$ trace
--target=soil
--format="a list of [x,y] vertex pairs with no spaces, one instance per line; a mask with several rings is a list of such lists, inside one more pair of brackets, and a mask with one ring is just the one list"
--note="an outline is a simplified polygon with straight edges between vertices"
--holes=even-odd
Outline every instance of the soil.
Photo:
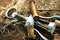
[[[51,1],[47,0],[47,1],[43,1],[43,0],[34,0],[35,1],[35,5],[36,5],[39,15],[46,16],[46,17],[49,17],[49,16],[56,16],[56,15],[59,15],[60,16],[60,11],[59,10],[60,10],[60,1],[57,1],[57,0],[54,1],[51,0]],[[16,26],[16,30],[15,27],[13,27],[11,24],[10,26],[8,27],[8,29],[6,29],[6,32],[3,33],[0,33],[0,40],[29,40],[29,38],[27,37],[27,33],[26,30],[22,24]],[[0,13],[4,14],[0,16],[0,30],[4,25],[8,24],[11,21],[16,19],[9,19],[5,17],[5,12],[7,11],[4,8],[6,8],[8,4],[9,5],[12,2],[12,0],[0,0],[0,7],[1,9],[0,9]],[[29,0],[26,1],[26,3],[23,5],[22,9],[20,11],[22,12],[22,15],[27,16],[31,14],[29,12],[31,11],[29,10]],[[58,32],[54,34],[54,40],[59,40],[60,39],[60,33]],[[7,33],[8,32],[8,30],[11,32],[13,32],[12,35],[11,34],[10,35]],[[10,5],[9,7],[11,7]],[[12,26],[12,28],[10,28]],[[24,7],[24,6],[26,6]],[[15,5],[15,4],[14,4]],[[26,5],[25,5],[26,4]],[[2,7],[2,8],[1,7]],[[8,9],[8,8],[7,9]],[[22,10],[22,11],[21,11]],[[29,13],[29,14],[28,14]],[[14,32],[13,31],[14,31]]]

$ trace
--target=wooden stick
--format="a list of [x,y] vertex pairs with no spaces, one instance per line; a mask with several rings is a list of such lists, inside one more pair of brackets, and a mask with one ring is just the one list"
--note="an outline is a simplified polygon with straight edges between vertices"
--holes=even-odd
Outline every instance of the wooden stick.
[[31,10],[34,17],[37,16],[39,16],[37,12],[37,10],[34,2],[32,0],[31,3]]
[[60,21],[56,20],[55,21],[56,27],[60,27]]
[[29,38],[31,38],[35,39],[34,30],[34,26],[33,25],[29,25],[31,26],[27,27],[27,30]]

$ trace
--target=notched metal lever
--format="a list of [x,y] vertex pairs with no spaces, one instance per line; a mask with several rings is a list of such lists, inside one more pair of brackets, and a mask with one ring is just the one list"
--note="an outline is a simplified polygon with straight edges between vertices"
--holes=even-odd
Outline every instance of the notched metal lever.
[[6,17],[10,18],[14,18],[16,16],[20,17],[26,20],[25,26],[27,26],[28,37],[29,36],[31,38],[35,38],[34,31],[34,20],[32,15],[31,15],[28,17],[26,17],[22,15],[18,14],[17,10],[15,9],[17,8],[9,8],[6,12]]
[[27,19],[25,25],[27,28],[28,36],[31,38],[35,39],[36,35],[34,33],[34,20],[32,15],[30,15]]

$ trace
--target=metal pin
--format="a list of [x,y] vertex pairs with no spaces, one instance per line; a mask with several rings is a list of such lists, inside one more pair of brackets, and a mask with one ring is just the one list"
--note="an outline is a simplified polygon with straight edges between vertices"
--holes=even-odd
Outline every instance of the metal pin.
[[54,33],[56,25],[54,24],[56,23],[50,22],[48,25],[48,29],[51,33],[52,35]]

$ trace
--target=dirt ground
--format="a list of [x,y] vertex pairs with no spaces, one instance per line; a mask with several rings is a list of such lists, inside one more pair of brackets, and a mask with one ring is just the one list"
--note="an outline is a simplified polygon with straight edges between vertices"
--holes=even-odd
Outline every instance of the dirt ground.
[[[39,14],[43,16],[46,16],[49,17],[49,16],[56,16],[56,15],[59,15],[60,16],[60,0],[46,0],[45,2],[44,0],[34,0],[35,1],[35,4]],[[15,5],[20,0],[17,0],[17,2],[13,0],[0,0],[0,30],[2,27],[12,20],[5,18],[5,13],[7,9]],[[17,30],[15,31],[15,29],[13,30],[13,29],[9,29],[11,31],[12,30],[12,31],[15,31],[16,34],[14,36],[10,36],[10,35],[8,36],[8,34],[7,33],[2,34],[0,37],[0,40],[30,40],[27,38],[27,36],[26,36],[27,34],[25,33],[25,30],[23,30],[24,28],[19,28],[22,31],[16,32]],[[20,8],[20,6],[23,7],[21,9],[18,10],[19,12],[23,12],[23,14],[21,14],[27,16],[29,15],[28,13],[29,13],[30,10],[29,10],[29,2],[30,0],[24,0],[20,2],[26,1],[24,2],[24,4],[23,3],[20,3],[23,4],[22,6],[18,4],[19,7],[18,8]],[[60,34],[54,34],[54,40],[60,40]],[[7,35],[5,38],[4,34]],[[22,25],[19,25],[19,26],[22,26]],[[13,19],[14,21],[15,19]],[[11,5],[11,4],[13,4]],[[16,37],[15,36],[16,35]],[[14,1],[14,2],[13,1]],[[25,6],[25,7],[24,6]],[[26,35],[25,35],[26,34]]]

